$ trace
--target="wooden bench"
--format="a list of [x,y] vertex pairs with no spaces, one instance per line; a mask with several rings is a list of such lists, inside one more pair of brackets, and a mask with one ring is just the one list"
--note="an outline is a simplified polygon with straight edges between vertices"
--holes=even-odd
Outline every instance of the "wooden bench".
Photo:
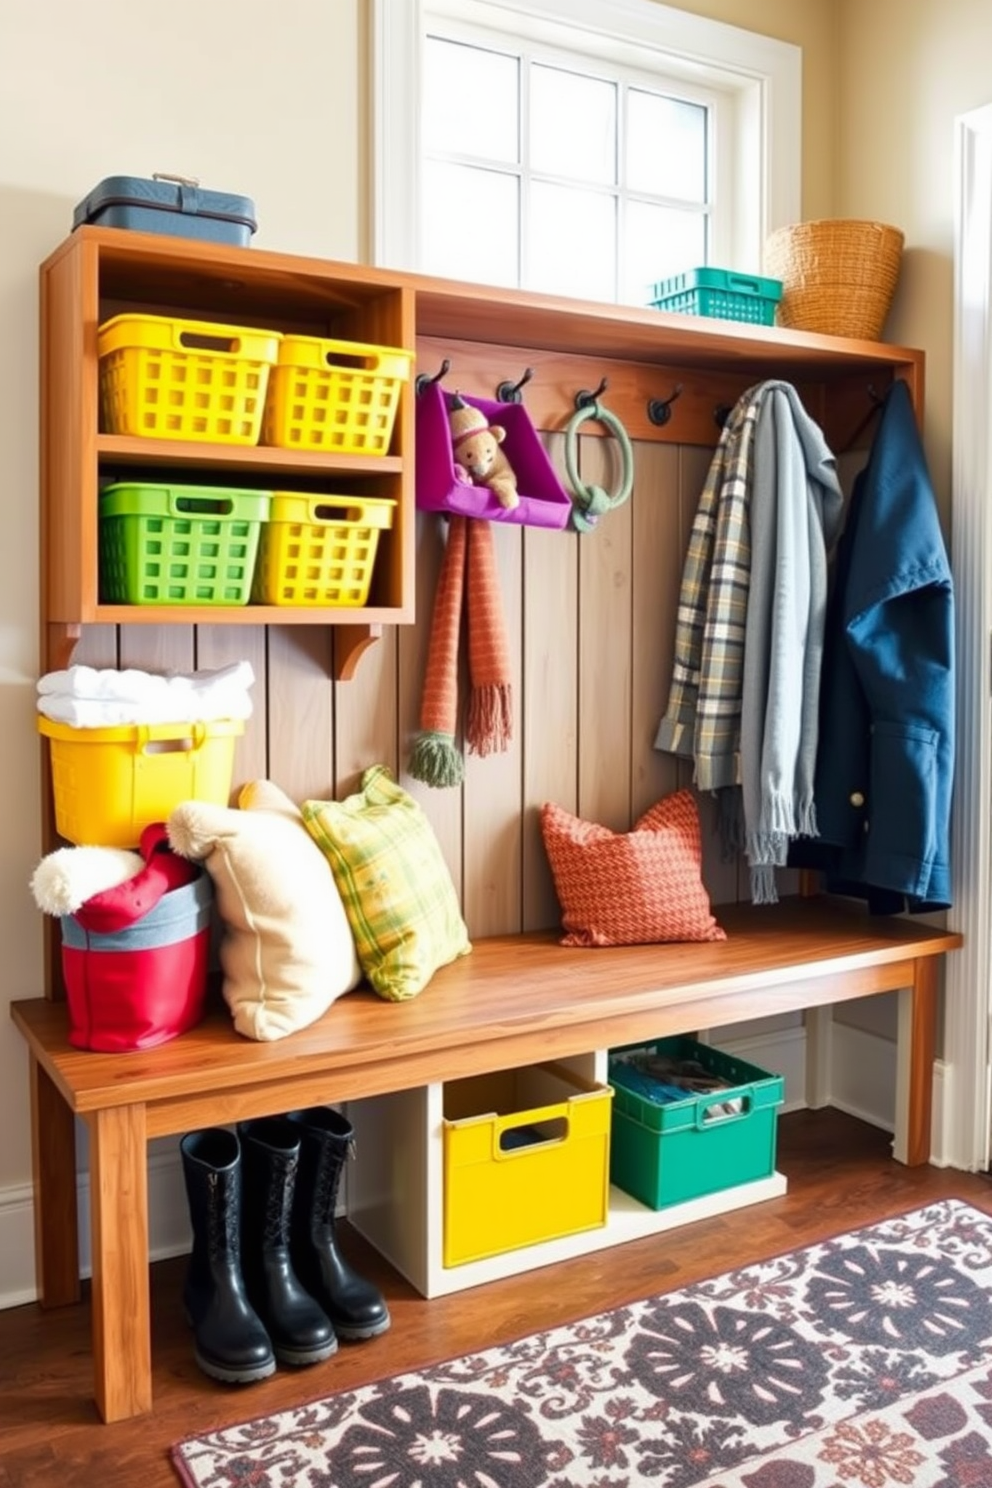
[[152,1406],[148,1264],[147,1141],[303,1105],[346,1101],[613,1046],[896,990],[901,990],[897,1157],[914,1165],[929,1160],[938,957],[962,944],[960,935],[901,918],[872,918],[844,902],[814,898],[787,901],[775,909],[720,906],[727,942],[586,950],[564,949],[550,932],[477,941],[472,954],[440,972],[419,999],[389,1005],[362,990],[339,1000],[317,1024],[273,1045],[245,1041],[235,1034],[224,1009],[191,1032],[153,1051],[113,1055],[82,1052],[68,1045],[65,1005],[42,998],[12,1003],[12,1017],[27,1041],[30,1055],[37,1282],[42,1306],[64,1305],[79,1299],[74,1117],[82,1117],[89,1133],[92,1276],[92,1337],[97,1407],[106,1422],[146,1413]]

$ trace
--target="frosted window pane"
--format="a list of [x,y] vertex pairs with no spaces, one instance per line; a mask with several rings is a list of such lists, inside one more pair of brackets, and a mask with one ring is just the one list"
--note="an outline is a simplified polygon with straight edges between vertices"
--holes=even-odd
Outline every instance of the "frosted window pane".
[[424,148],[431,153],[444,152],[478,157],[506,163],[517,163],[519,155],[519,59],[476,47],[427,37],[424,55]]
[[706,263],[706,220],[701,214],[681,211],[644,203],[630,202],[627,207],[627,227],[621,293],[623,303],[644,305],[650,302],[650,289],[655,282]]
[[531,72],[530,125],[531,167],[536,172],[579,179],[599,184],[612,184],[616,181],[617,91],[613,84],[545,65],[534,65]]
[[628,96],[627,163],[627,189],[699,204],[706,202],[706,133],[707,111],[702,107],[632,88]]
[[518,181],[515,176],[479,168],[427,161],[424,167],[424,194],[422,230],[424,271],[438,276],[498,285],[519,284],[519,226]]
[[531,193],[530,249],[527,288],[593,300],[614,301],[616,292],[615,256],[616,252],[615,199],[608,195],[533,181]]

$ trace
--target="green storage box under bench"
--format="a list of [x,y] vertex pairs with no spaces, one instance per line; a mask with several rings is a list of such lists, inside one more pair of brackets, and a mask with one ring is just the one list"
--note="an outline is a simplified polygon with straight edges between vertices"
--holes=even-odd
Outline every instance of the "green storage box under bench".
[[[650,1208],[658,1209],[772,1175],[775,1169],[778,1108],[784,1100],[784,1079],[687,1036],[679,1035],[647,1044],[629,1045],[610,1050],[607,1075],[614,1092],[610,1169],[611,1182]],[[630,1056],[636,1052],[696,1063],[707,1073],[724,1082],[721,1088],[664,1101],[645,1097],[643,1080],[634,1080],[629,1072]]]

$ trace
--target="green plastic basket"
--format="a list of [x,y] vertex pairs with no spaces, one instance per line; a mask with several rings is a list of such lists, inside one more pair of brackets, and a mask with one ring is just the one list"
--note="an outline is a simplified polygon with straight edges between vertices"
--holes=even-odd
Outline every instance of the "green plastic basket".
[[782,282],[778,280],[741,274],[717,268],[704,267],[690,270],[654,284],[649,303],[655,308],[669,312],[769,325],[774,324],[777,306],[782,294]]
[[[778,1107],[784,1099],[784,1079],[684,1035],[645,1044],[632,1045],[610,1051],[607,1074],[614,1091],[610,1170],[611,1182],[654,1210],[774,1174]],[[626,1087],[616,1076],[618,1057],[636,1050],[696,1061],[708,1072],[730,1083],[718,1091],[660,1103]],[[720,1108],[731,1102],[739,1107],[737,1114],[720,1115]]]
[[244,605],[249,601],[262,524],[268,517],[271,493],[227,488],[118,482],[102,490],[99,500],[99,565],[101,602],[141,605]]

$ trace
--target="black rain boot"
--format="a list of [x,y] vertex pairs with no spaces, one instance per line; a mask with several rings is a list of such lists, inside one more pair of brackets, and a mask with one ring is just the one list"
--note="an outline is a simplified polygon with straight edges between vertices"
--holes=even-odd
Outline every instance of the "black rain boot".
[[300,1160],[300,1134],[298,1128],[280,1116],[238,1123],[243,1155],[242,1260],[247,1295],[267,1328],[277,1360],[296,1367],[324,1361],[337,1351],[337,1339],[330,1321],[315,1299],[302,1286],[294,1270],[290,1255],[290,1221]]
[[340,1253],[335,1233],[335,1208],[344,1163],[354,1152],[354,1132],[351,1123],[331,1107],[314,1107],[288,1113],[288,1119],[295,1124],[302,1137],[300,1168],[292,1219],[292,1253],[294,1266],[304,1286],[318,1299],[332,1321],[339,1338],[347,1340],[365,1340],[379,1335],[390,1327],[390,1317],[383,1295],[372,1283],[358,1275]]
[[246,1297],[239,1256],[241,1185],[240,1145],[236,1134],[222,1128],[210,1128],[185,1135],[179,1142],[193,1234],[193,1245],[183,1295],[186,1313],[194,1331],[194,1350],[197,1363],[207,1376],[229,1383],[248,1383],[268,1377],[275,1371],[276,1361],[265,1328]]

